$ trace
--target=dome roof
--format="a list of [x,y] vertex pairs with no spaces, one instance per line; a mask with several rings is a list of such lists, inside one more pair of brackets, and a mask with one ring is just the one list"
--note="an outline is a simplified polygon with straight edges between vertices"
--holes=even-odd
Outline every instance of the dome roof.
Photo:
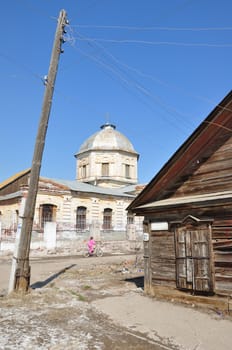
[[115,125],[114,125],[107,123],[101,126],[101,130],[95,133],[86,140],[81,146],[78,152],[78,154],[92,150],[120,150],[131,153],[137,154],[131,142],[121,133],[117,131]]

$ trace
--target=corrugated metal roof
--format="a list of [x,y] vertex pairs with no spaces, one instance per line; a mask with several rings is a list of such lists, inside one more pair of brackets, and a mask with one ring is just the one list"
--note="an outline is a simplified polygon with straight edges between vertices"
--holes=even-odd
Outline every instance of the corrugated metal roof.
[[107,188],[93,185],[77,181],[78,180],[71,180],[57,179],[51,178],[53,179],[45,178],[43,176],[43,179],[49,180],[56,183],[63,185],[67,187],[72,191],[85,192],[99,194],[117,196],[123,196],[133,198],[136,196],[130,193],[128,193],[133,191],[132,187],[134,186],[134,190],[136,187],[136,185],[123,187],[115,188]]
[[[67,189],[78,192],[84,192],[104,195],[119,196],[128,197],[133,199],[136,195],[135,194],[137,189],[137,185],[131,185],[123,187],[114,188],[110,188],[91,185],[92,184],[85,183],[75,180],[56,179],[54,178],[40,177],[40,180],[48,182],[62,186]],[[10,184],[17,179],[22,176],[31,171],[28,169],[17,173],[0,184],[0,189]],[[11,198],[15,198],[13,197],[17,195],[13,193],[8,195],[0,196],[0,200],[5,200]],[[22,194],[19,190],[18,194]]]

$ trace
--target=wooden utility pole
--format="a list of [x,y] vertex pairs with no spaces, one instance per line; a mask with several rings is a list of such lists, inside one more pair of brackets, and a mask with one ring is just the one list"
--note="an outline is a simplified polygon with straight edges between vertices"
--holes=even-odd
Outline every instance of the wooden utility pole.
[[63,42],[63,33],[65,33],[64,26],[69,23],[66,18],[66,12],[61,9],[59,16],[53,47],[48,74],[44,82],[45,86],[45,90],[41,116],[37,134],[32,163],[29,186],[23,215],[21,228],[19,228],[18,237],[18,244],[13,257],[11,275],[10,279],[9,292],[14,290],[17,291],[26,292],[30,285],[30,273],[29,256],[32,231],[36,199],[38,188],[41,164],[49,118],[52,102],[54,87],[58,66],[59,58],[62,51],[61,47]]

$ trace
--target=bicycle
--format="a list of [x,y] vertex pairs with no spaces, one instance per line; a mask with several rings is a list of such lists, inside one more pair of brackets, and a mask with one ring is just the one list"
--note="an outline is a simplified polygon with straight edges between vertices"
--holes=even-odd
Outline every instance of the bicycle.
[[97,257],[102,257],[103,255],[103,251],[101,247],[100,246],[96,246],[94,249],[93,253],[90,253],[87,249],[83,254],[83,256],[86,257],[96,256]]

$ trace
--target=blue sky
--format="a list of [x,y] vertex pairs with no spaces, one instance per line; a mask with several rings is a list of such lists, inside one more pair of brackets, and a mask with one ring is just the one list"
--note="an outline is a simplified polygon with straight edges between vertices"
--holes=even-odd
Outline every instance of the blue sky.
[[66,42],[63,46],[64,52],[60,59],[42,164],[41,175],[52,178],[75,179],[76,160],[74,156],[85,139],[97,131],[106,121],[115,124],[118,130],[128,137],[140,155],[138,171],[140,183],[149,182],[157,172],[200,123],[231,89],[232,76],[232,2],[228,0],[78,0],[61,1],[57,0],[8,0],[1,4],[1,46],[0,51],[1,93],[0,182],[14,174],[31,166],[34,147],[44,94],[43,76],[47,74],[60,9],[65,9],[70,24],[67,28]]

